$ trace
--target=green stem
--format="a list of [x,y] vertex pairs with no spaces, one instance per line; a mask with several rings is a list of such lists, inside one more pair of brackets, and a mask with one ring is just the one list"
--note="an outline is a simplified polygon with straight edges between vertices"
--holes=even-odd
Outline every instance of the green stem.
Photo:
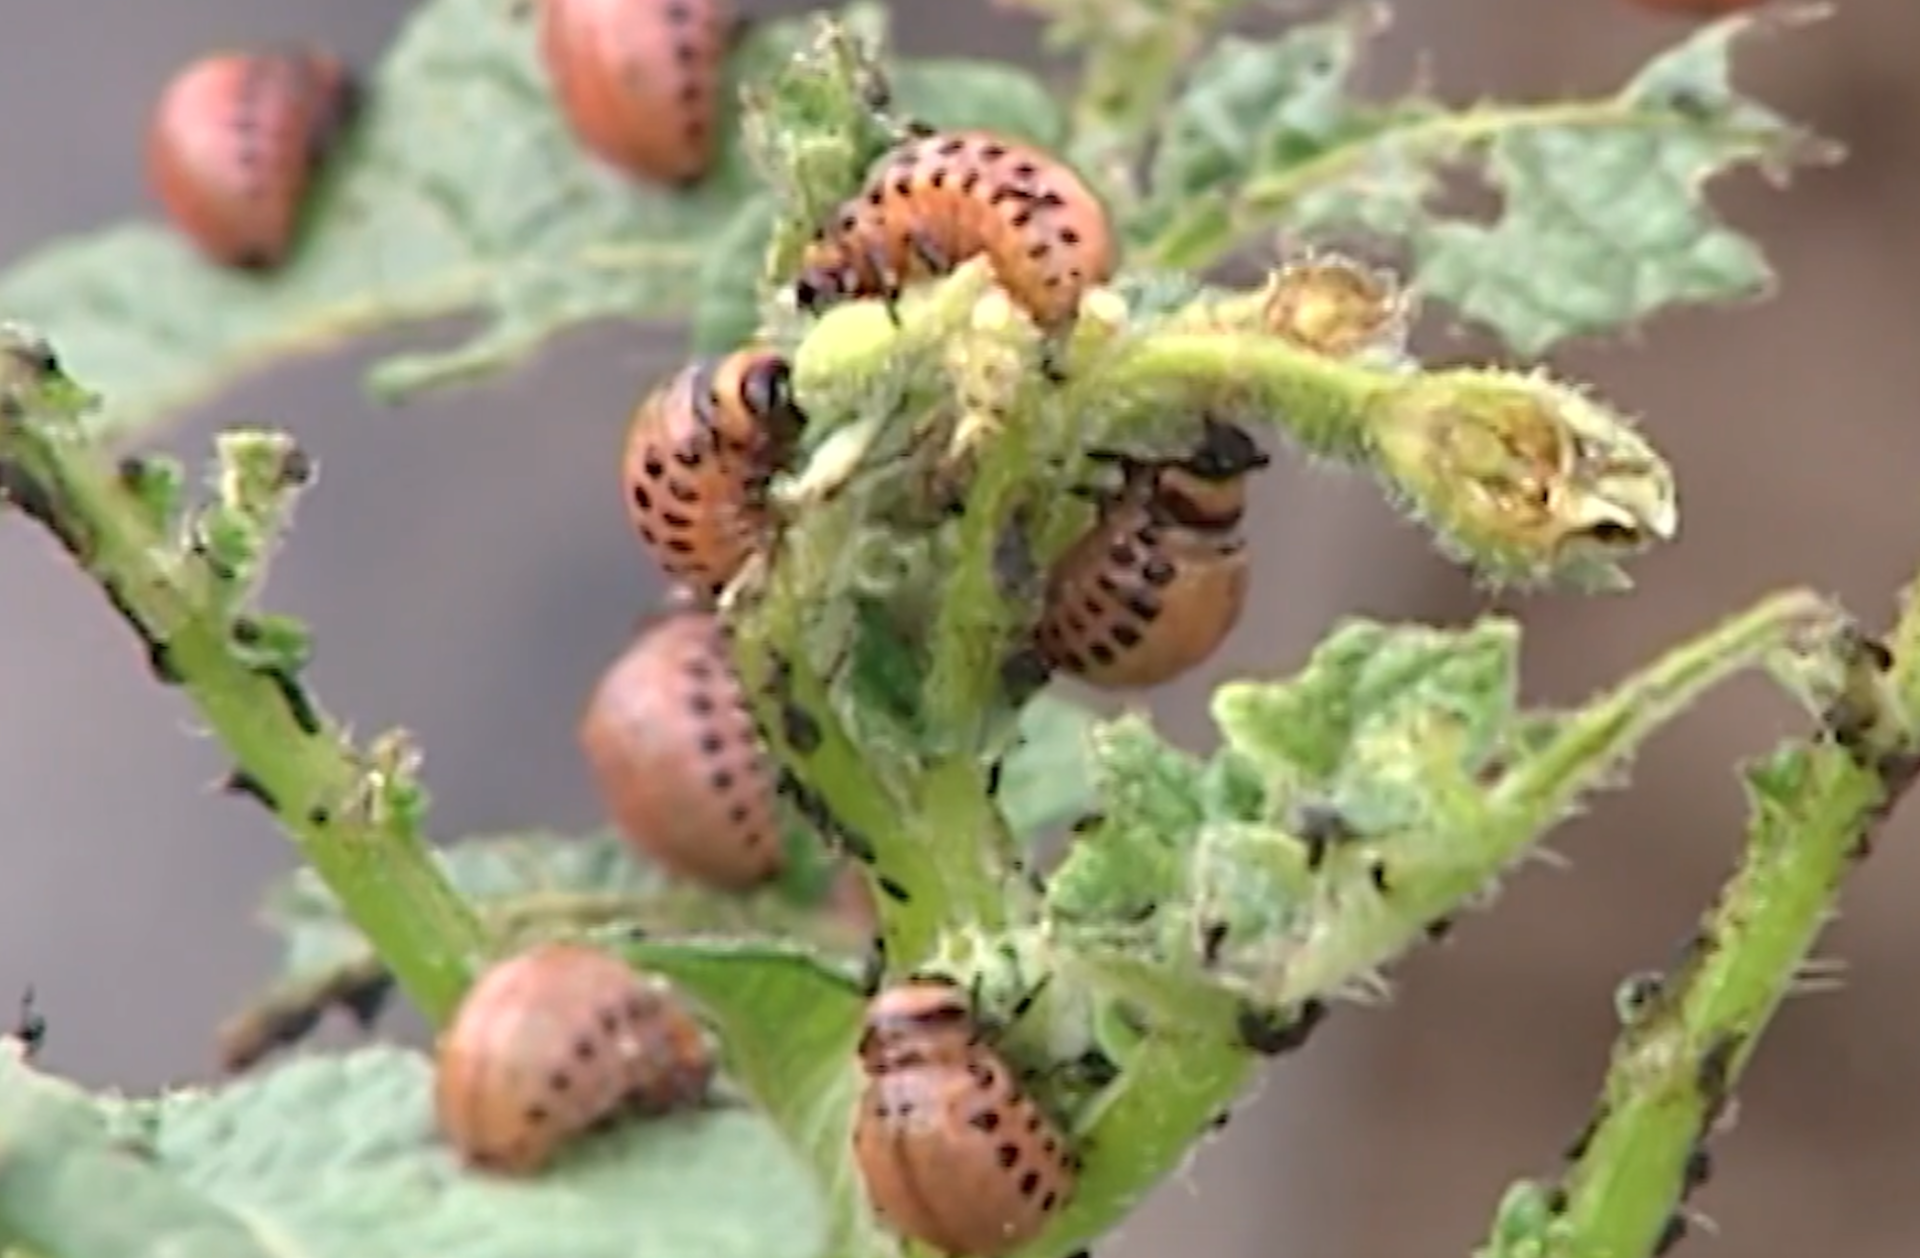
[[[1262,977],[1256,995],[1261,1002],[1283,1007],[1345,988],[1416,945],[1430,926],[1488,886],[1570,811],[1576,799],[1613,777],[1624,757],[1716,686],[1763,662],[1815,618],[1831,614],[1827,605],[1814,594],[1796,591],[1772,597],[1676,649],[1598,699],[1564,718],[1554,738],[1511,770],[1484,800],[1466,789],[1456,793],[1463,808],[1471,800],[1475,810],[1425,834],[1396,835],[1382,849],[1382,869],[1365,859],[1329,864],[1328,878],[1351,886],[1328,885],[1315,898],[1324,920],[1301,923],[1294,933],[1314,944],[1297,948]],[[1383,871],[1392,888],[1386,895],[1368,893]],[[1428,773],[1440,773],[1438,756]]]
[[1405,386],[1406,376],[1384,370],[1339,362],[1292,345],[1276,337],[1249,332],[1148,332],[1123,342],[1097,372],[1068,383],[1064,412],[1097,413],[1112,408],[1114,398],[1126,399],[1129,413],[1145,418],[1170,405],[1190,410],[1209,404],[1271,422],[1308,454],[1350,465],[1367,464],[1376,409]]
[[444,879],[408,815],[378,806],[389,787],[294,680],[261,668],[239,654],[204,559],[183,552],[156,524],[79,422],[91,400],[50,361],[35,358],[32,341],[13,331],[0,347],[7,359],[0,380],[0,464],[10,469],[6,484],[15,505],[57,537],[148,646],[160,680],[179,687],[238,764],[232,783],[261,800],[389,965],[402,989],[436,1024],[450,1014],[489,943],[475,915]]
[[[1710,1136],[1763,1031],[1794,984],[1825,925],[1832,920],[1845,877],[1869,850],[1875,832],[1914,778],[1914,748],[1869,762],[1830,737],[1780,750],[1747,775],[1752,814],[1743,862],[1702,924],[1676,971],[1641,993],[1612,1056],[1601,1104],[1566,1177],[1564,1207],[1546,1253],[1566,1257],[1649,1254],[1675,1219],[1689,1185],[1686,1170],[1697,1149]],[[1907,645],[1920,633],[1920,609],[1910,602],[1893,639]]]

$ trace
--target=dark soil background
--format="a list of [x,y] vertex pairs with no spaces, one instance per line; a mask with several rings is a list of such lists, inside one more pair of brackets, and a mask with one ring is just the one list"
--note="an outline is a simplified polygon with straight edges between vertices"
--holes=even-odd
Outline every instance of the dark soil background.
[[[1650,749],[1633,785],[1560,834],[1572,873],[1535,866],[1449,946],[1405,966],[1391,1007],[1346,1009],[1305,1054],[1273,1069],[1261,1098],[1103,1252],[1133,1258],[1177,1249],[1207,1258],[1419,1258],[1469,1252],[1509,1178],[1545,1169],[1582,1120],[1605,1059],[1614,984],[1629,971],[1666,962],[1735,852],[1741,803],[1730,762],[1767,746],[1787,718],[1756,684],[1714,703]],[[364,732],[402,723],[423,738],[441,835],[597,821],[571,737],[579,699],[658,586],[626,534],[608,478],[626,408],[685,348],[679,333],[609,329],[576,335],[515,376],[388,413],[362,399],[363,355],[291,367],[215,402],[170,441],[198,460],[212,425],[252,418],[292,424],[324,463],[324,479],[274,577],[272,603],[313,619],[321,645],[314,680],[329,706]],[[1632,598],[1524,600],[1537,696],[1575,698],[1776,584],[1810,582],[1843,595],[1871,621],[1890,614],[1894,589],[1920,560],[1920,357],[1911,347],[1920,312],[1919,9],[1887,0],[1840,0],[1838,20],[1750,53],[1743,64],[1768,97],[1852,145],[1853,162],[1778,194],[1747,177],[1726,182],[1719,199],[1773,251],[1784,280],[1778,300],[1747,310],[1667,316],[1628,340],[1560,358],[1646,420],[1682,475],[1683,543],[1639,565]],[[208,791],[224,765],[178,698],[151,685],[121,625],[35,530],[0,528],[0,799],[0,994],[32,980],[52,1021],[49,1064],[99,1084],[138,1088],[207,1075],[213,1023],[269,971],[269,943],[248,920],[257,893],[290,861],[258,811]],[[1827,951],[1848,961],[1846,990],[1792,1003],[1762,1050],[1715,1183],[1699,1200],[1725,1234],[1687,1245],[1754,1258],[1908,1258],[1920,1244],[1920,1015],[1912,999],[1920,866],[1910,814],[1862,874]],[[0,257],[149,208],[139,174],[144,111],[174,67],[211,46],[291,36],[321,37],[362,60],[376,55],[407,6],[379,0],[67,0],[14,23],[0,46]],[[1261,488],[1257,606],[1214,667],[1154,700],[1173,730],[1202,741],[1207,688],[1237,669],[1287,670],[1339,614],[1460,617],[1478,606],[1471,590],[1364,486],[1280,470]],[[1612,1],[1408,0],[1381,67],[1395,75],[1428,49],[1440,87],[1455,95],[1606,91],[1682,27]],[[909,51],[1027,54],[1032,28],[978,1],[898,6]]]

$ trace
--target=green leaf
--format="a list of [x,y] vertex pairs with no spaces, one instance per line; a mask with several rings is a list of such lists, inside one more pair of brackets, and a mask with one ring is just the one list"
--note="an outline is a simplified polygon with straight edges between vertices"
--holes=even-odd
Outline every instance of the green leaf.
[[[1128,229],[1142,244],[1135,262],[1164,266],[1205,267],[1255,232],[1276,228],[1297,243],[1356,231],[1405,243],[1419,291],[1488,326],[1524,355],[1537,355],[1566,338],[1618,328],[1676,304],[1743,300],[1765,291],[1772,275],[1757,247],[1716,220],[1701,200],[1702,185],[1718,171],[1756,164],[1781,177],[1794,165],[1834,160],[1839,150],[1733,89],[1730,80],[1730,45],[1762,20],[1743,15],[1701,28],[1610,97],[1535,104],[1479,103],[1456,111],[1416,96],[1377,106],[1357,98],[1349,80],[1377,26],[1370,9],[1355,8],[1326,22],[1298,27],[1274,41],[1225,40],[1199,66],[1166,127],[1145,211]],[[1473,159],[1501,197],[1501,209],[1487,224],[1448,217],[1436,208],[1443,169]]]
[[1360,829],[1408,824],[1431,813],[1423,799],[1438,757],[1448,760],[1453,782],[1473,777],[1503,745],[1517,710],[1519,630],[1514,622],[1490,616],[1461,631],[1354,619],[1342,623],[1316,648],[1302,672],[1285,682],[1230,682],[1215,690],[1212,713],[1230,747],[1263,772],[1281,797],[1331,805]]
[[868,1225],[862,1192],[849,1151],[854,1104],[863,1079],[854,1053],[865,1003],[857,976],[828,968],[788,946],[750,942],[649,940],[622,945],[631,960],[674,981],[700,1008],[725,1046],[728,1079],[746,1091],[797,1150],[812,1164],[825,1187],[832,1219],[833,1252],[849,1252],[847,1241]]
[[1135,921],[1182,891],[1188,854],[1207,818],[1208,768],[1204,763],[1162,742],[1146,716],[1131,714],[1093,728],[1090,748],[1099,821],[1078,834],[1047,884],[1048,911],[1060,919],[1077,923],[1127,924]]
[[1026,842],[1086,812],[1093,797],[1094,788],[1090,749],[1094,714],[1078,704],[1045,693],[1032,701],[1021,713],[1018,745],[1005,757],[998,800],[1011,832]]
[[904,62],[892,75],[897,108],[908,117],[945,130],[983,128],[1028,141],[1044,149],[1056,149],[1064,139],[1067,123],[1057,100],[1031,73],[1000,62],[957,58]]
[[[651,188],[598,167],[563,130],[534,55],[532,22],[497,0],[434,0],[416,8],[371,80],[366,110],[313,196],[306,236],[287,268],[270,278],[241,276],[210,267],[161,226],[131,225],[53,243],[0,277],[0,316],[31,320],[60,345],[69,366],[112,400],[95,422],[117,432],[151,425],[277,358],[323,350],[379,328],[472,311],[485,317],[471,341],[443,355],[396,359],[378,370],[377,387],[395,395],[433,382],[504,368],[572,325],[603,318],[645,319],[680,315],[691,305],[704,257],[752,178],[738,146],[729,144],[708,181],[689,193]],[[733,76],[758,77],[799,39],[798,21],[760,25],[734,59]]]
[[722,355],[753,340],[760,326],[760,292],[763,266],[776,222],[776,209],[771,199],[762,195],[742,203],[711,245],[700,271],[690,333],[691,348],[696,355]]
[[[816,839],[802,832],[790,836],[796,858],[780,884],[750,895],[719,893],[667,878],[636,859],[616,833],[578,837],[538,833],[470,839],[435,850],[435,861],[457,891],[474,904],[497,939],[512,943],[596,933],[779,938],[790,939],[802,952],[845,957],[863,950],[868,941],[818,907],[827,893],[832,872]],[[224,1024],[218,1034],[222,1059],[235,1071],[303,1038],[327,1010],[341,1007],[365,1025],[376,1018],[389,992],[389,976],[376,952],[342,912],[338,900],[309,869],[301,868],[270,890],[262,907],[261,922],[282,938],[283,955],[276,979]]]
[[[56,1130],[45,1116],[7,1130],[31,1156],[0,1178],[0,1198],[36,1189],[34,1243],[49,1258],[142,1258],[187,1253],[242,1258],[435,1254],[479,1258],[727,1258],[813,1258],[825,1251],[826,1214],[813,1178],[766,1119],[747,1109],[726,1106],[649,1121],[633,1121],[575,1143],[541,1176],[514,1179],[467,1171],[437,1134],[432,1105],[432,1063],[416,1052],[378,1046],[339,1056],[310,1056],[220,1091],[189,1090],[114,1106],[114,1137],[127,1152],[112,1152],[104,1113],[81,1094],[61,1097],[63,1126]],[[62,1085],[12,1066],[0,1067],[0,1107],[11,1109]],[[20,1164],[44,1173],[38,1184],[14,1172]],[[17,1220],[8,1204],[0,1204],[0,1219]]]
[[158,1258],[169,1253],[190,1253],[208,1258],[273,1258],[282,1251],[238,1214],[200,1196],[145,1156],[139,1146],[118,1140],[105,1112],[84,1092],[65,1081],[36,1073],[22,1058],[17,1041],[8,1041],[0,1055],[0,1224],[0,1249],[29,1251],[41,1258]]

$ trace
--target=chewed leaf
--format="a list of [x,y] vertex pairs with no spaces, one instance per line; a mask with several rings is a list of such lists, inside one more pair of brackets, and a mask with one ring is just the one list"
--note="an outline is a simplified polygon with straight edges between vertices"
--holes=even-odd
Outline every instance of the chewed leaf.
[[[623,1125],[580,1141],[540,1176],[512,1180],[467,1170],[437,1136],[431,1102],[431,1063],[418,1053],[380,1046],[345,1055],[305,1058],[219,1091],[188,1090],[113,1107],[120,1152],[107,1143],[105,1115],[80,1093],[66,1103],[95,1110],[69,1117],[67,1131],[9,1125],[9,1135],[51,1162],[41,1189],[62,1188],[64,1199],[41,1201],[35,1249],[60,1258],[133,1258],[188,1253],[240,1257],[359,1258],[373,1254],[440,1254],[474,1258],[548,1258],[557,1251],[582,1258],[811,1258],[826,1251],[827,1215],[813,1177],[767,1120],[747,1108],[727,1107]],[[22,1093],[61,1086],[16,1067],[0,1068],[0,1107]],[[120,1248],[75,1242],[121,1232]],[[146,1192],[125,1192],[136,1167]]]
[[1760,296],[1772,283],[1772,271],[1757,244],[1717,221],[1701,199],[1703,185],[1714,173],[1737,164],[1756,164],[1779,173],[1797,162],[1830,160],[1838,151],[1732,89],[1729,79],[1730,43],[1759,19],[1743,16],[1710,26],[1643,69],[1619,96],[1559,125],[1492,129],[1485,170],[1504,196],[1503,210],[1490,225],[1439,221],[1415,237],[1421,287],[1497,331],[1522,354],[1536,355],[1564,338],[1619,327],[1671,306]]
[[1517,713],[1519,628],[1505,619],[1487,618],[1462,631],[1351,620],[1340,625],[1317,647],[1301,672],[1285,682],[1230,682],[1215,690],[1213,716],[1232,749],[1267,776],[1281,796],[1373,812],[1380,822],[1399,822],[1425,811],[1416,799],[1424,780],[1415,769],[1435,769],[1434,756],[1448,760],[1451,781],[1471,776],[1499,750]]
[[1020,741],[1005,759],[998,801],[1015,836],[1027,841],[1070,820],[1087,810],[1093,796],[1090,742],[1094,714],[1075,703],[1043,693],[1021,712]]
[[[402,391],[449,375],[502,369],[567,327],[594,319],[667,317],[686,309],[708,243],[751,180],[737,145],[728,145],[711,177],[692,192],[675,192],[636,183],[596,165],[562,127],[534,52],[533,23],[498,0],[432,0],[410,17],[368,85],[365,110],[311,201],[309,229],[290,264],[275,276],[248,279],[211,268],[161,226],[128,226],[54,244],[0,278],[0,313],[35,321],[61,344],[70,364],[112,399],[99,420],[113,430],[145,427],[279,357],[320,350],[378,328],[473,310],[485,316],[472,342],[439,359],[402,359],[382,371],[383,388]],[[756,75],[799,37],[797,22],[759,27],[734,59],[732,75]]]
[[[1356,232],[1405,244],[1417,289],[1491,328],[1523,354],[1537,355],[1566,338],[1617,329],[1675,304],[1736,301],[1764,292],[1772,273],[1753,242],[1719,223],[1702,200],[1702,186],[1719,171],[1751,164],[1781,176],[1793,166],[1831,160],[1838,150],[1733,88],[1729,56],[1735,39],[1756,27],[1809,15],[1736,16],[1700,29],[1610,97],[1538,104],[1479,103],[1456,111],[1418,96],[1374,106],[1355,97],[1349,78],[1377,24],[1370,9],[1355,8],[1325,23],[1302,26],[1271,42],[1224,40],[1192,77],[1193,86],[1171,116],[1146,212],[1134,232],[1145,241],[1139,260],[1160,265],[1203,266],[1258,228],[1271,226],[1296,241]],[[1472,160],[1502,199],[1499,212],[1486,224],[1447,216],[1433,206],[1445,166]]]
[[1079,922],[1122,923],[1137,920],[1181,890],[1189,849],[1207,818],[1211,782],[1208,765],[1162,741],[1146,718],[1133,714],[1094,728],[1091,743],[1097,816],[1077,833],[1060,865],[1048,879],[1048,908],[1057,918]]

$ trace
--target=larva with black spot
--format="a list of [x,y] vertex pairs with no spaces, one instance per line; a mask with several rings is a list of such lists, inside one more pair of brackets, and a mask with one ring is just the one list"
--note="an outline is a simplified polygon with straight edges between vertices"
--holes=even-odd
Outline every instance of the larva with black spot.
[[201,58],[180,71],[167,85],[152,116],[146,143],[147,180],[175,228],[211,262],[241,270],[267,271],[283,263],[292,247],[314,175],[331,154],[358,106],[359,94],[353,75],[336,56],[305,48],[257,52],[222,52]]
[[715,1051],[704,1030],[663,979],[637,973],[611,954],[579,944],[550,941],[495,964],[474,983],[437,1045],[434,1090],[435,1113],[442,1134],[470,1166],[506,1174],[530,1175],[546,1167],[571,1140],[627,1117],[652,1116],[697,1106],[706,1102],[715,1072]]
[[1197,447],[1183,459],[1156,461],[1102,452],[1098,457],[1118,465],[1124,478],[1118,489],[1095,495],[1101,511],[1091,529],[1053,564],[1035,642],[1046,662],[1100,688],[1131,689],[1160,685],[1192,669],[1213,654],[1236,625],[1244,609],[1251,575],[1241,528],[1248,476],[1270,461],[1243,429],[1209,418]]
[[715,615],[705,610],[680,607],[644,625],[634,642],[606,671],[590,695],[578,727],[578,739],[596,788],[617,829],[638,853],[672,873],[722,890],[748,890],[781,874],[786,851],[776,806],[776,779]]
[[702,179],[712,165],[718,142],[725,56],[739,29],[727,0],[542,0],[539,18],[539,49],[558,110],[579,143],[601,161],[628,174],[670,185],[689,185]]
[[1032,1240],[1072,1197],[1079,1163],[1054,1121],[1021,1089],[1010,1067],[984,1039],[964,991],[951,983],[923,978],[883,990],[870,1003],[857,1052],[867,1081],[856,1107],[852,1148],[874,1213],[894,1230],[953,1258],[1000,1258]]
[[849,298],[894,297],[914,279],[947,273],[977,255],[986,254],[1002,287],[1044,330],[1057,331],[1073,322],[1082,294],[1113,277],[1117,250],[1105,207],[1080,176],[1063,162],[1031,145],[987,131],[916,134],[881,162],[860,194],[844,203],[804,251],[794,292],[798,306],[812,313]]
[[791,460],[807,419],[792,397],[790,364],[772,351],[749,349],[690,363],[642,399],[630,422],[621,465],[629,524],[671,580],[685,584],[697,600],[711,602],[770,537],[772,520],[764,495],[769,482]]

